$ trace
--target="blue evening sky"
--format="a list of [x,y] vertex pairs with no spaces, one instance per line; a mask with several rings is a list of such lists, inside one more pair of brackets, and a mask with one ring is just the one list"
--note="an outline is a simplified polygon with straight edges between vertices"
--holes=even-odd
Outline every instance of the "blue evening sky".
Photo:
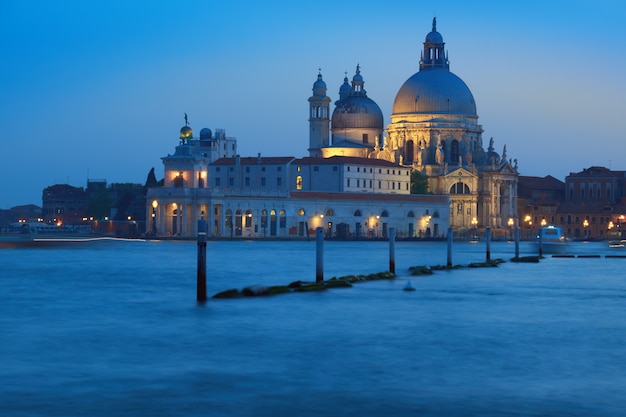
[[283,1],[139,1],[121,0],[93,1],[54,1],[0,0],[0,135],[3,161],[0,165],[0,209],[31,203],[41,205],[42,188],[58,183],[86,186],[87,179],[142,183],[153,166],[160,180],[164,172],[160,158],[174,151],[185,111],[196,136],[202,127],[221,128],[237,139],[241,156],[306,156],[308,144],[308,98],[320,67],[334,102],[346,71],[351,78],[360,62],[368,96],[379,104],[388,123],[394,96],[404,81],[417,71],[423,42],[435,14],[449,54],[451,70],[465,81],[475,97],[485,145],[493,136],[498,153],[506,143],[508,157],[517,158],[521,174],[561,178],[595,164],[625,171],[624,149],[626,109],[626,24],[626,3],[620,0],[432,1],[405,0]]

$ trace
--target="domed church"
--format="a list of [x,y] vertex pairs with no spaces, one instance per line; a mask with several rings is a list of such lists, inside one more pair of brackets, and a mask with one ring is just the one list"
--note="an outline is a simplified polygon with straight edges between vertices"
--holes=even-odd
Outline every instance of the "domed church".
[[[500,155],[494,150],[494,139],[490,139],[487,151],[483,149],[482,128],[478,123],[475,99],[463,80],[450,71],[450,66],[442,35],[438,31],[434,17],[431,32],[427,34],[419,64],[419,71],[407,79],[397,92],[393,105],[390,123],[384,133],[382,112],[376,103],[367,96],[358,65],[350,87],[346,76],[330,120],[329,115],[330,98],[326,96],[326,85],[319,74],[310,99],[310,155],[326,157],[341,155],[382,159],[406,166],[428,177],[429,193],[450,195],[450,226],[458,230],[489,226],[496,228],[517,225],[517,160],[511,161],[507,158],[505,145]],[[329,141],[329,124],[331,136]]]

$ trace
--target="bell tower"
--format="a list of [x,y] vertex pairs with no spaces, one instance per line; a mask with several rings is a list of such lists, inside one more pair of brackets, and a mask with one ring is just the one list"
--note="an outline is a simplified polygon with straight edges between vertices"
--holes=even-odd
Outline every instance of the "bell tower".
[[309,154],[313,157],[322,157],[321,148],[329,146],[330,126],[329,107],[331,100],[327,95],[327,87],[325,82],[322,80],[321,69],[313,86],[313,95],[308,99],[310,109],[309,113],[310,135]]

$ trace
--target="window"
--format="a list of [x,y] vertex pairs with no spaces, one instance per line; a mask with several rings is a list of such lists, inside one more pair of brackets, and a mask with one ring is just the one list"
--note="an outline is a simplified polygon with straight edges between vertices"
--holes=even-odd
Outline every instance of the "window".
[[412,218],[414,218],[414,213],[413,211],[409,211],[407,215],[407,217]]
[[245,177],[245,184],[246,186],[250,186],[250,177]]
[[354,216],[357,217],[361,217],[362,215],[362,214],[361,210],[357,209],[356,211],[355,209]]
[[368,143],[368,134],[364,133],[366,134],[363,134],[362,139],[363,137],[363,143],[366,144]]
[[250,167],[245,167],[245,172],[248,173],[250,172]]
[[265,177],[261,177],[261,186],[265,186],[266,184],[266,179]]
[[279,227],[282,228],[286,228],[286,215],[284,210],[280,210],[279,215]]
[[277,177],[277,186],[282,186],[282,177]]
[[220,177],[216,177],[215,180],[215,184],[216,186],[220,186],[221,184],[221,180],[220,182],[221,178]]
[[389,215],[387,211],[388,210],[383,210],[381,214],[381,217],[388,217]]
[[277,166],[277,171],[280,171],[278,172],[282,171],[282,167],[280,165],[278,168]]
[[297,213],[299,217],[300,216],[304,216],[305,214],[305,210],[302,208],[300,208]]
[[229,186],[234,186],[234,178],[229,178]]
[[338,167],[337,166],[333,166],[333,170],[334,172],[338,171]]
[[297,172],[301,172],[302,168],[301,166],[297,166]]
[[360,185],[360,181],[361,180],[357,179],[357,186],[359,189]]
[[302,190],[303,185],[302,176],[297,176],[296,179],[296,190]]
[[263,172],[267,171],[266,170],[266,167],[262,167],[261,170]]
[[378,188],[381,189],[382,188],[382,184],[381,181],[378,181]]
[[450,194],[471,194],[469,187],[465,184],[459,181],[450,188]]
[[325,216],[326,215],[327,216],[333,216],[334,214],[334,213],[333,209],[329,208],[326,212]]
[[347,187],[350,187],[350,180],[348,177],[347,182]]
[[252,221],[252,214],[251,210],[247,209],[245,213],[244,227],[249,228],[251,227]]
[[261,213],[261,227],[263,228],[267,228],[267,210],[263,209]]
[[319,167],[318,166],[314,166],[313,170],[316,172],[319,171]]
[[216,167],[216,172],[220,172],[220,167]]
[[348,173],[350,171],[350,167],[348,165],[347,169]]

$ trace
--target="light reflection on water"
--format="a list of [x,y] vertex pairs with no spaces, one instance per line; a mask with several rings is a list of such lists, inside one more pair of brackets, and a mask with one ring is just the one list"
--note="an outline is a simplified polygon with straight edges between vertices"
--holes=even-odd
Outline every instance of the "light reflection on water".
[[[138,242],[129,244],[116,243],[76,249],[0,250],[0,379],[0,414],[15,416],[133,416],[140,415],[163,416],[376,416],[381,415],[462,416],[623,416],[626,411],[626,346],[624,259],[590,258],[546,258],[538,264],[505,263],[498,267],[436,272],[431,276],[408,277],[408,266],[446,264],[446,243],[396,242],[397,280],[362,283],[350,289],[232,300],[211,300],[204,306],[195,305],[196,244],[192,242]],[[297,279],[315,279],[315,242],[233,242],[208,242],[208,294],[255,284],[286,284]],[[382,271],[388,269],[388,244],[383,242],[325,242],[325,277]],[[453,264],[480,262],[485,258],[485,245],[462,243],[454,245]],[[576,254],[613,254],[601,243],[576,243]],[[490,257],[509,260],[515,250],[511,243],[494,242]],[[417,291],[408,293],[401,290],[409,278]],[[521,255],[535,250],[522,242]]]

